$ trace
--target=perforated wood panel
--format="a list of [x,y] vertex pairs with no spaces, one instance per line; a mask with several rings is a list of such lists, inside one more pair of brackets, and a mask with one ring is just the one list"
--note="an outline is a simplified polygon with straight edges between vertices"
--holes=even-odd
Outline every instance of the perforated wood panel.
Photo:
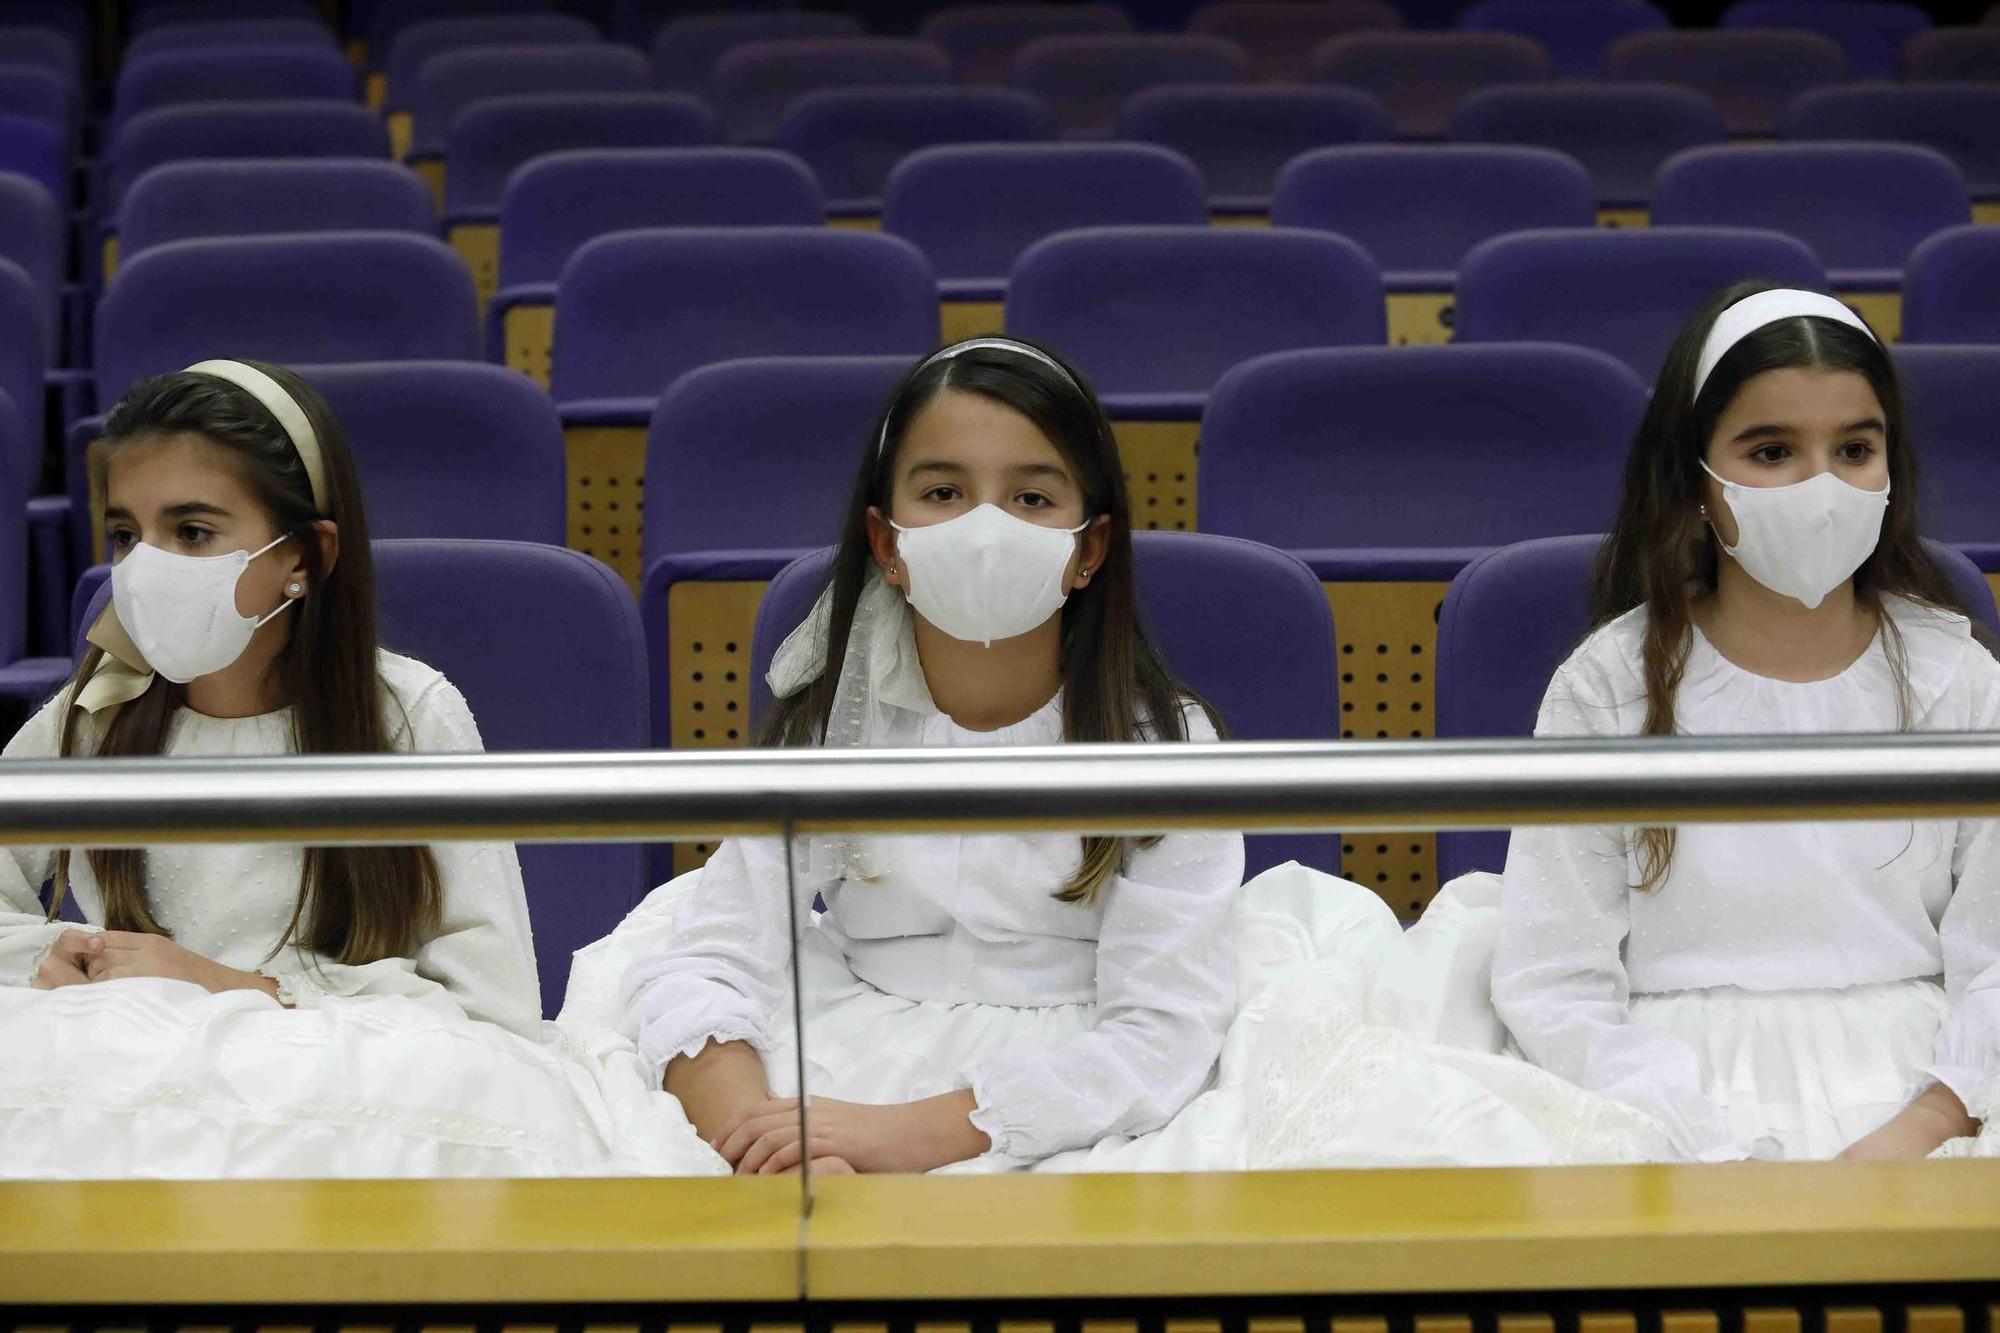
[[[670,684],[670,744],[674,749],[739,748],[749,744],[750,648],[756,610],[768,583],[761,581],[682,582],[668,590],[668,676]],[[714,843],[679,843],[673,849],[676,874],[699,867],[714,849]]]
[[497,291],[500,238],[498,225],[494,223],[458,224],[451,229],[449,243],[467,262],[471,269],[480,306],[482,310]]
[[2000,224],[2000,200],[1974,202],[1972,206],[1972,220],[1979,224]]
[[[445,185],[446,163],[442,157],[428,157],[409,162],[410,166],[432,190],[436,207],[442,212],[445,205]],[[399,158],[407,149],[393,150]],[[391,125],[395,122],[392,116]]]
[[1389,345],[1436,344],[1451,341],[1456,299],[1452,292],[1391,293],[1386,297]]
[[413,114],[408,111],[398,111],[387,114],[386,123],[390,144],[391,159],[397,161],[404,160],[408,154],[413,134]]
[[1838,293],[1842,301],[1858,312],[1884,341],[1899,341],[1901,333],[1901,292],[1849,292]]
[[1193,531],[1196,526],[1196,463],[1199,422],[1116,421],[1113,429],[1129,485],[1135,529]]
[[994,333],[1004,328],[1004,306],[1002,302],[958,301],[944,301],[940,306],[942,340],[946,345],[984,334]]
[[1612,228],[1632,228],[1649,226],[1649,210],[1644,208],[1600,208],[1597,213],[1598,224],[1603,227]]
[[880,215],[860,215],[858,216],[835,217],[827,219],[827,225],[832,228],[865,231],[880,231],[882,225]]
[[502,319],[505,365],[532,379],[546,390],[550,385],[555,311],[552,304],[509,306]]
[[102,247],[101,265],[105,282],[108,283],[115,276],[120,258],[120,249],[118,237],[114,234],[105,237]]
[[1211,225],[1216,227],[1247,228],[1269,227],[1271,223],[1267,213],[1213,213],[1210,219]]
[[367,76],[365,90],[365,104],[369,110],[379,112],[383,109],[386,101],[386,74],[377,70]]
[[642,519],[646,430],[642,427],[592,427],[566,430],[568,546],[602,560],[621,576],[636,595],[640,576],[640,527]]
[[[1340,696],[1343,739],[1375,740],[1420,738],[1434,735],[1434,668],[1438,614],[1448,583],[1357,582],[1324,584],[1340,640]],[[1374,890],[1406,921],[1418,917],[1436,890],[1435,840],[1432,834],[1353,832],[1342,836],[1342,874]]]

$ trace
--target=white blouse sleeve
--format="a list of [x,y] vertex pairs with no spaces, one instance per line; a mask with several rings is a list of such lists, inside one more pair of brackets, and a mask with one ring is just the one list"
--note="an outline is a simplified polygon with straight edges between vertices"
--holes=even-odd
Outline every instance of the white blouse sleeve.
[[[524,887],[513,843],[432,843],[441,881],[441,913],[437,931],[424,939],[412,957],[383,959],[360,965],[337,964],[296,947],[283,951],[262,969],[278,983],[281,1001],[299,1008],[312,1008],[328,997],[395,995],[453,1007],[471,1019],[491,1022],[532,1038],[538,1036],[541,1018],[539,987]],[[421,753],[479,753],[484,747],[463,694],[440,676],[403,705],[409,751]]]
[[[0,846],[0,985],[29,986],[56,940],[67,930],[95,930],[97,928],[49,921],[40,896],[42,887],[54,872],[56,851],[42,847]],[[0,761],[52,759],[58,755],[62,711],[67,689],[40,708],[0,752]]]
[[[1975,1118],[1987,1121],[2000,1114],[2000,820],[1982,819],[1958,822],[1954,856],[1954,890],[1939,927],[1949,1007],[1936,1043],[1933,1062],[1925,1072],[1954,1091]],[[1979,660],[1970,724],[1978,731],[2000,730],[2000,672],[1990,660]],[[1975,641],[1967,649],[1985,659],[1985,649]]]
[[[1635,1107],[1659,1120],[1680,1151],[1695,1161],[1735,1160],[1748,1156],[1717,1106],[1704,1095],[1699,1056],[1686,1041],[1631,1021],[1629,982],[1621,951],[1630,929],[1625,832],[1612,826],[1517,827],[1513,832],[1503,878],[1502,905],[1493,971],[1493,1002],[1514,1039],[1531,1062],[1589,1090]],[[1613,708],[1580,698],[1578,685],[1568,667],[1558,672],[1544,698],[1535,733],[1536,737],[1613,735]]]
[[[1109,1135],[1138,1135],[1162,1126],[1200,1091],[1218,1057],[1236,1002],[1235,956],[1228,918],[1243,876],[1244,852],[1240,833],[1169,833],[1152,847],[1134,849],[1124,872],[1108,882],[1097,950],[1097,1009],[1092,1029],[1056,1046],[1009,1046],[973,1063],[966,1074],[978,1105],[970,1119],[1004,1155],[1031,1160],[1092,1143]],[[1186,725],[1190,741],[1214,741],[1217,735],[1204,714],[1190,708]]]
[[[780,1012],[790,994],[791,943],[783,840],[773,837],[728,839],[721,843],[700,872],[698,881],[678,900],[667,949],[635,960],[624,977],[621,996],[626,1028],[649,1067],[653,1086],[658,1086],[671,1059],[698,1054],[708,1042],[744,1041],[766,1055],[774,1049],[771,1015]],[[803,921],[811,904],[811,888],[801,887],[797,915]]]

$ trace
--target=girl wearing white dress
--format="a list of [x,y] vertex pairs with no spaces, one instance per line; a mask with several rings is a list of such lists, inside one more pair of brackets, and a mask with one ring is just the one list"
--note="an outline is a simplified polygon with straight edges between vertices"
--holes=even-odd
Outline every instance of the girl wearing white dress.
[[[6,759],[100,756],[216,757],[482,749],[465,698],[431,667],[378,649],[370,548],[351,457],[324,399],[287,369],[215,360],[137,384],[112,411],[92,461],[113,568],[113,597],[71,682],[5,746]],[[174,978],[213,993],[256,992],[290,1008],[311,1009],[333,997],[394,996],[533,1036],[541,1009],[522,881],[511,844],[309,848],[286,845],[176,845],[134,850],[0,848],[0,987],[95,987],[131,978]],[[73,898],[87,924],[58,921],[65,898]]]
[[[1514,1040],[1532,1062],[1657,1119],[1684,1159],[1922,1157],[1995,1113],[2000,1055],[2000,849],[1991,820],[1925,820],[1516,829],[1504,876],[1492,997]],[[1814,293],[1740,286],[1715,299],[1685,328],[1666,363],[1630,459],[1622,507],[1595,574],[1596,628],[1550,682],[1536,729],[1538,737],[1984,731],[2000,726],[2000,670],[1917,538],[1918,474],[1891,360],[1867,326],[1838,301]]]
[[[658,890],[620,934],[647,940],[625,978],[626,1023],[644,1058],[717,1152],[740,1173],[794,1170],[809,1151],[818,1170],[926,1170],[982,1156],[1013,1165],[1162,1127],[1209,1079],[1237,1000],[1228,920],[1244,866],[1240,835],[1190,832],[1151,839],[993,833],[813,838],[798,844],[794,897],[788,906],[785,847],[775,838],[725,841],[703,869]],[[775,657],[766,744],[956,748],[1090,741],[1207,741],[1218,734],[1213,714],[1171,676],[1136,620],[1128,496],[1107,419],[1079,373],[1043,349],[1015,339],[979,338],[945,348],[911,370],[868,441],[824,596]],[[791,1017],[789,914],[809,919],[816,896],[826,908],[800,940],[811,1143],[802,1142]]]

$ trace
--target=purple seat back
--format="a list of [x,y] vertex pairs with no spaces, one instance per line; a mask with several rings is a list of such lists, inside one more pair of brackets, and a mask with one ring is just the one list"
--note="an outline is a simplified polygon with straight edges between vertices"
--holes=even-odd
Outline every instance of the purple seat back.
[[120,260],[129,259],[160,244],[187,239],[342,230],[398,231],[435,237],[439,224],[431,191],[411,170],[383,159],[266,159],[177,162],[154,168],[132,186],[120,208]]
[[589,241],[575,253],[558,278],[552,387],[559,406],[593,400],[655,401],[679,376],[702,364],[754,356],[822,354],[832,349],[855,355],[917,355],[936,345],[938,332],[935,278],[920,252],[900,238],[831,228],[732,228],[630,231]]
[[562,545],[566,541],[565,466],[561,428],[549,396],[526,377],[502,367],[472,361],[404,361],[301,367],[299,372],[325,396],[347,439],[361,483],[371,535],[378,538],[503,539]]
[[1888,0],[1740,0],[1724,12],[1719,23],[1723,29],[1803,29],[1822,33],[1840,44],[1846,56],[1849,70],[1856,78],[1894,78],[1904,42],[1932,26],[1931,19],[1920,6]]
[[1124,10],[1112,4],[969,4],[941,9],[925,17],[918,34],[948,52],[958,83],[989,85],[1006,83],[1013,58],[1028,43],[1046,37],[1129,33],[1132,20]]
[[1009,278],[1006,329],[1056,346],[1086,370],[1118,415],[1193,417],[1218,378],[1232,366],[1255,355],[1301,347],[1380,343],[1385,339],[1384,293],[1378,268],[1364,250],[1344,237],[1293,229],[1101,228],[1062,234],[1038,243],[1021,256]]
[[520,168],[510,180],[501,205],[500,286],[554,282],[566,262],[586,242],[617,231],[674,226],[818,226],[824,221],[824,201],[818,183],[801,163],[774,150],[746,148],[580,150],[543,156]]
[[334,34],[323,24],[310,19],[293,17],[200,20],[150,28],[134,36],[124,52],[127,60],[164,51],[187,50],[230,45],[305,45],[331,48],[335,46]]
[[287,364],[424,359],[477,359],[476,297],[466,261],[437,239],[400,233],[354,232],[186,240],[157,246],[120,267],[97,309],[95,372],[98,401],[108,407],[137,379],[216,357],[244,356]]
[[1973,198],[2000,197],[2000,84],[1954,83],[1904,84],[1884,83],[1819,88],[1792,101],[1779,127],[1782,138],[1796,140],[1889,141],[1927,146],[1950,157],[1964,174]]
[[82,75],[82,50],[70,36],[53,27],[7,25],[0,25],[0,63],[34,66],[56,76],[72,86],[79,85]]
[[1940,28],[1917,34],[1906,43],[1901,56],[1901,77],[1912,80],[2000,82],[2000,29],[1989,12],[1985,26]]
[[356,91],[356,70],[338,50],[314,46],[277,44],[166,51],[128,61],[117,78],[110,141],[137,115],[171,105],[220,102],[257,102],[273,100],[352,100]]
[[0,258],[19,266],[32,285],[43,320],[42,354],[48,365],[54,365],[60,318],[68,221],[55,199],[41,183],[27,176],[0,171]]
[[1455,26],[1462,31],[1514,33],[1538,41],[1549,53],[1556,76],[1566,79],[1588,79],[1597,76],[1606,51],[1618,40],[1634,33],[1667,30],[1672,22],[1663,10],[1644,0],[1628,0],[1622,3],[1598,3],[1593,0],[1482,0],[1460,14]]
[[630,48],[599,43],[576,43],[567,45],[478,47],[445,52],[427,59],[419,70],[412,125],[412,157],[444,154],[454,117],[480,99],[531,94],[641,92],[649,85],[649,67],[644,55]]
[[982,294],[995,299],[1016,259],[1035,242],[1058,232],[1086,227],[1128,225],[1201,226],[1209,220],[1200,172],[1181,155],[1149,144],[1079,144],[950,146],[923,150],[900,162],[884,188],[883,230],[914,242],[929,258],[946,284],[980,283],[992,289]]
[[665,22],[643,44],[651,47],[655,87],[704,94],[710,89],[718,63],[730,50],[755,42],[782,40],[856,38],[867,35],[861,24],[847,14],[776,9],[688,14]]
[[900,38],[852,37],[758,41],[731,48],[716,65],[710,92],[731,143],[771,144],[792,104],[806,94],[827,89],[861,87],[937,87],[950,83],[950,61],[941,49],[924,42]]
[[0,392],[13,403],[13,416],[19,425],[32,470],[18,478],[25,496],[38,494],[44,423],[43,377],[50,364],[47,324],[54,312],[46,306],[32,276],[13,260],[0,259]]
[[132,4],[131,32],[138,36],[159,28],[195,23],[280,18],[308,21],[317,19],[316,6],[308,0],[157,0],[147,3]]
[[1965,225],[1929,237],[1911,253],[1904,276],[1902,339],[1914,343],[2000,343],[2000,230],[1992,226]]
[[[1531,737],[1544,693],[1553,674],[1589,631],[1589,572],[1604,538],[1588,534],[1528,541],[1496,550],[1469,564],[1453,582],[1440,615],[1436,671],[1437,733],[1439,737]],[[1438,875],[1440,884],[1471,870],[1501,871],[1506,858],[1507,831],[1441,833],[1438,839]],[[1926,542],[1963,602],[1988,629],[1996,626],[1993,596],[1976,568],[1960,552],[1935,542]]]
[[1663,226],[1742,226],[1785,232],[1811,245],[1837,285],[1881,289],[1898,287],[1904,262],[1920,242],[1937,231],[1970,222],[1970,204],[1963,174],[1937,150],[1911,145],[1875,143],[1794,143],[1769,145],[1726,145],[1688,150],[1671,159],[1659,172],[1651,212],[1652,223]]
[[599,33],[589,22],[573,15],[549,12],[459,16],[420,20],[400,29],[386,57],[386,110],[408,110],[414,105],[422,66],[429,58],[446,52],[488,46],[550,46],[599,42]]
[[1846,57],[1839,44],[1822,34],[1802,31],[1731,30],[1641,33],[1619,40],[1605,55],[1603,73],[1608,79],[1677,84],[1696,88],[1714,99],[1730,135],[1771,135],[1789,99],[1815,87],[1840,81],[1846,73]]
[[[1450,136],[1454,141],[1539,146],[1567,154],[1581,164],[1590,176],[1599,204],[1611,206],[1643,205],[1650,197],[1657,169],[1677,151],[1722,142],[1725,132],[1719,111],[1705,94],[1683,86],[1592,82],[1511,85],[1480,90],[1462,101],[1451,119]],[[1582,4],[1586,0],[1549,0],[1563,5]]]
[[21,175],[41,185],[55,198],[67,198],[70,185],[71,158],[65,132],[37,117],[0,113],[0,172]]
[[1601,529],[1613,518],[1624,458],[1644,410],[1648,388],[1624,364],[1601,352],[1554,343],[1312,349],[1260,357],[1237,366],[1216,383],[1202,427],[1198,510],[1202,529],[1261,541],[1293,551],[1404,548],[1473,551],[1527,538]]
[[1298,158],[1281,175],[1272,208],[1273,224],[1336,232],[1360,243],[1386,272],[1391,288],[1414,286],[1434,291],[1449,288],[1461,260],[1476,245],[1493,236],[1534,228],[1595,226],[1596,206],[1592,184],[1581,166],[1561,152],[1533,146],[1452,144],[1327,148]]
[[1392,6],[1379,0],[1324,0],[1320,3],[1301,4],[1291,0],[1229,0],[1201,5],[1188,19],[1188,30],[1233,40],[1245,51],[1250,63],[1250,78],[1258,82],[1299,83],[1307,78],[1311,53],[1326,40],[1358,32],[1402,30],[1404,17]]
[[163,108],[134,117],[125,126],[110,151],[111,193],[114,205],[146,170],[171,161],[231,158],[389,158],[389,141],[383,120],[357,103],[320,101],[203,103]]
[[29,616],[29,548],[26,524],[26,504],[32,488],[26,479],[40,474],[40,440],[29,437],[10,396],[0,390],[0,698],[18,697],[9,690],[6,669],[27,655]]
[[983,87],[979,88],[841,88],[809,93],[793,102],[778,130],[777,147],[798,157],[814,171],[836,211],[876,210],[893,167],[914,151],[943,144],[1029,142],[1055,139],[1059,128],[1050,110],[1034,96],[1014,89]]
[[1649,385],[1654,381],[1677,332],[1703,300],[1735,282],[1760,278],[1787,286],[1818,290],[1826,288],[1826,273],[1808,246],[1788,235],[1744,229],[1651,227],[1638,230],[1582,229],[1536,231],[1495,238],[1474,248],[1460,267],[1456,292],[1455,338],[1460,343],[1527,340],[1566,341],[1606,351],[1624,361]]
[[1919,471],[1920,529],[1940,540],[1983,549],[1973,555],[1983,568],[2000,573],[2000,525],[1994,521],[1993,497],[2000,486],[2000,452],[1993,449],[1994,422],[2000,419],[2000,346],[1941,346],[1909,344],[1893,348]]
[[1126,99],[1149,88],[1175,84],[1241,83],[1248,78],[1249,60],[1241,48],[1224,38],[1197,34],[1106,34],[1039,38],[1019,49],[1010,68],[1008,81],[1045,99],[1069,133],[1081,137],[1104,137],[1112,131],[1118,106]]
[[38,66],[8,62],[0,64],[0,113],[31,118],[43,122],[59,132],[67,140],[71,135],[75,121],[76,85],[73,80]]
[[715,116],[699,98],[677,93],[624,92],[620,93],[563,93],[500,97],[472,102],[454,118],[447,139],[446,212],[451,215],[498,213],[510,178],[522,166],[547,154],[574,150],[678,148],[714,144],[720,132]]
[[1118,138],[1161,144],[1185,155],[1201,169],[1213,207],[1226,212],[1259,212],[1269,208],[1275,183],[1288,162],[1309,151],[1334,145],[1384,142],[1393,137],[1394,127],[1385,108],[1372,95],[1353,89],[1324,86],[1240,86],[1190,85],[1150,89],[1129,99],[1120,110],[1116,125]]
[[385,70],[394,48],[395,40],[404,29],[414,24],[440,18],[488,17],[498,14],[551,12],[558,7],[553,0],[371,0],[356,0],[344,7],[349,31],[357,31],[365,37],[370,70]]
[[1478,89],[1499,84],[1547,79],[1553,71],[1548,54],[1536,41],[1509,33],[1453,32],[1358,34],[1326,41],[1312,54],[1311,76],[1314,80],[1360,88],[1382,99],[1403,138],[1442,139],[1456,104]]
[[[1171,671],[1216,707],[1234,741],[1331,740],[1339,737],[1335,629],[1325,593],[1310,571],[1293,556],[1256,543],[1209,533],[1134,532],[1135,577],[1143,622]],[[758,610],[752,650],[753,719],[761,721],[771,702],[764,678],[779,641],[802,619],[825,582],[832,552],[823,550],[792,563],[773,582]],[[1323,834],[1248,836],[1245,878],[1290,859],[1327,872],[1338,868],[1338,840]],[[1245,656],[1241,645],[1255,641],[1261,649]]]

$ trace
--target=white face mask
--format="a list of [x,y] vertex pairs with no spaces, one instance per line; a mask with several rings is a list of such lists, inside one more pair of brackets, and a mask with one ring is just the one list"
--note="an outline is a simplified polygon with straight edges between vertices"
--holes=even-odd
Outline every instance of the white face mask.
[[185,556],[143,543],[135,544],[112,569],[113,598],[119,620],[154,672],[179,685],[227,668],[242,655],[255,631],[292,604],[290,596],[263,619],[244,617],[236,611],[235,588],[250,562],[286,540],[281,537],[256,552],[239,551],[212,557]]
[[926,620],[953,638],[985,645],[1030,632],[1054,614],[1066,603],[1066,571],[1075,547],[1074,535],[1088,526],[1088,522],[1072,529],[1042,527],[1009,514],[989,503],[940,524],[910,528],[891,523],[899,535],[896,549],[906,570],[909,601]]
[[1890,490],[1868,491],[1851,485],[1827,471],[1805,481],[1778,487],[1748,487],[1721,478],[1703,462],[1702,469],[1723,486],[1725,501],[1738,526],[1738,544],[1723,548],[1753,579],[1773,591],[1796,599],[1809,609],[1817,607],[1831,591],[1847,581],[1876,548]]

